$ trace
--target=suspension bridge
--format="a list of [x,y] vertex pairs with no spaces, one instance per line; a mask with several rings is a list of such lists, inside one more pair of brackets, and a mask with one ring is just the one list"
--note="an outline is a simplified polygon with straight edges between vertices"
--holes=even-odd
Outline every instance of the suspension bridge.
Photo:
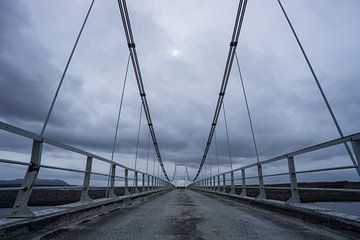
[[[342,129],[292,22],[280,0],[275,1],[281,11],[315,83],[321,97],[338,134],[338,138],[323,142],[267,159],[261,159],[256,136],[256,127],[253,122],[245,84],[236,50],[237,48],[248,2],[247,0],[239,0],[222,79],[214,114],[210,122],[210,129],[201,159],[193,175],[188,169],[195,164],[188,161],[176,163],[172,174],[166,169],[161,151],[161,142],[157,141],[156,126],[151,115],[146,93],[128,8],[125,0],[118,0],[120,14],[129,52],[119,105],[110,158],[76,147],[46,136],[46,130],[69,67],[96,1],[92,0],[81,26],[44,120],[40,133],[35,133],[3,121],[0,122],[0,129],[10,135],[20,137],[32,143],[31,156],[27,162],[15,159],[0,158],[0,164],[27,168],[19,186],[5,186],[0,188],[0,238],[5,239],[162,239],[360,239],[360,211],[352,210],[344,212],[307,203],[348,201],[355,205],[355,209],[359,209],[360,193],[360,186],[357,182],[341,184],[337,182],[315,183],[298,182],[299,175],[309,173],[325,173],[343,170],[350,170],[360,177],[360,133],[344,135]],[[256,162],[234,168],[230,152],[229,132],[224,101],[231,69],[238,71],[250,129],[254,154]],[[141,102],[138,126],[134,167],[126,166],[114,158],[118,139],[120,121],[127,80],[130,66],[133,70]],[[297,169],[297,161],[301,156],[321,150],[326,151],[335,146],[344,147],[351,164],[342,163],[335,167]],[[50,147],[76,154],[85,160],[85,169],[79,169],[43,164],[43,147]],[[45,169],[81,174],[83,184],[79,186],[71,185],[40,185],[39,173]],[[230,167],[229,171],[220,171],[216,130],[221,112],[225,121],[225,129]],[[141,122],[146,121],[148,128],[146,171],[140,170],[138,165]],[[92,186],[92,180],[97,177],[106,177],[106,187]],[[289,183],[266,183],[271,177],[285,177]],[[108,172],[97,172],[94,167],[94,163],[101,163],[107,166]],[[285,166],[285,168],[275,167],[278,171],[270,173],[266,172],[267,166]],[[217,152],[211,160],[210,147]],[[150,154],[150,148],[154,148],[153,163]]]

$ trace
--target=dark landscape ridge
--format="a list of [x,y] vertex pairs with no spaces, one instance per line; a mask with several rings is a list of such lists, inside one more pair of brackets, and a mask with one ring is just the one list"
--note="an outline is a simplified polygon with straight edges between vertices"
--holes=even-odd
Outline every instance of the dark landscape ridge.
[[[62,180],[58,179],[36,179],[35,187],[36,186],[70,186],[69,184]],[[0,180],[0,188],[9,187],[20,187],[23,181],[23,179],[15,179],[13,180]]]

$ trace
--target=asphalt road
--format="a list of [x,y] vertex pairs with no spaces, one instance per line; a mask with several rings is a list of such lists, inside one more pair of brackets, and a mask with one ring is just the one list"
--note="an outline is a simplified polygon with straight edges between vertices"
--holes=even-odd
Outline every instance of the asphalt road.
[[79,224],[46,236],[49,239],[173,239],[220,239],[224,240],[231,239],[289,239],[293,240],[302,239],[359,239],[322,226],[317,226],[293,217],[288,217],[282,214],[239,203],[234,201],[189,190],[174,190],[154,198],[137,202],[105,216],[97,217],[85,223]]

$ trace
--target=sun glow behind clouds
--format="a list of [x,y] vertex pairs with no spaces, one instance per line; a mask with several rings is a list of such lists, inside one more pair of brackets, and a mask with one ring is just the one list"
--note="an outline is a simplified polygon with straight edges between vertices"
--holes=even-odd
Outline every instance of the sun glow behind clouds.
[[178,57],[182,54],[181,53],[178,49],[172,49],[171,51],[171,55],[174,57]]

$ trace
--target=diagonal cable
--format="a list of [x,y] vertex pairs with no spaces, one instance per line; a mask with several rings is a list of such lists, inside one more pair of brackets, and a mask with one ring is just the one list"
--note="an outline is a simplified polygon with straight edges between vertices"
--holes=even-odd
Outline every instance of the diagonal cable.
[[223,113],[225,125],[226,135],[227,141],[227,145],[229,157],[230,165],[232,171],[233,169],[232,156],[231,152],[230,141],[228,129],[227,119],[226,115],[225,106],[225,102],[223,102]]
[[140,107],[139,121],[138,124],[137,140],[136,147],[135,160],[135,164],[134,169],[137,170],[137,163],[138,157],[139,147],[140,135],[141,129],[142,113],[142,107]]
[[247,98],[247,96],[243,79],[237,54],[235,52],[236,61],[239,74],[242,87],[243,94],[246,106],[248,117],[249,122],[251,130],[254,146],[255,151],[258,163],[260,161],[259,158],[258,150],[255,136],[254,129],[252,121],[251,112],[250,114],[249,106]]
[[117,139],[118,131],[121,114],[122,109],[123,101],[125,90],[127,79],[129,66],[130,58],[130,54],[127,61],[127,63],[126,68],[123,85],[122,90],[119,107],[117,118],[117,120],[115,132],[113,141],[111,158],[111,162],[109,170],[109,174],[107,186],[109,191],[110,182],[111,176],[110,178],[112,165],[114,161],[114,158],[115,150]]
[[92,1],[88,10],[85,18],[82,25],[69,57],[65,67],[62,74],[61,78],[58,85],[57,89],[53,98],[49,109],[45,120],[41,131],[40,136],[43,137],[44,133],[48,123],[50,117],[61,87],[64,79],[66,75],[67,71],[72,59],[74,53],[78,44],[80,38],[89,16],[93,6],[95,0],[92,0]]
[[[314,79],[318,88],[327,108],[336,127],[340,136],[344,138],[344,135],[338,122],[329,102],[324,92],[310,61],[305,51],[289,18],[280,0],[277,0],[280,7],[294,36],[299,47],[302,53],[307,64]],[[357,165],[357,163],[353,155],[347,142],[345,142],[344,145],[348,153],[350,158],[355,165]]]

